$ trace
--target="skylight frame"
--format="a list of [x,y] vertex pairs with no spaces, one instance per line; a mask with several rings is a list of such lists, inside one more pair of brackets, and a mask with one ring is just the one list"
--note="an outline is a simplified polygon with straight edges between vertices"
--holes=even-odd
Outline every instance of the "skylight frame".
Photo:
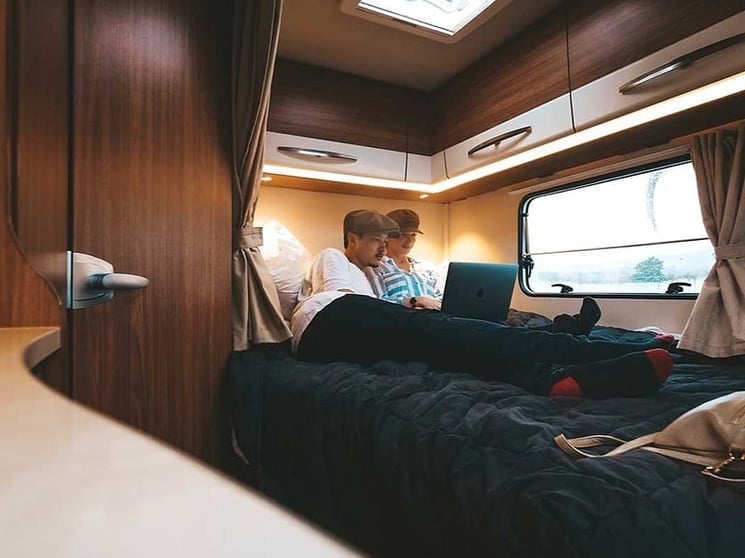
[[[505,7],[513,0],[339,0],[342,12],[385,25],[442,42],[451,43],[458,41]],[[447,4],[452,4],[454,9],[452,13],[458,13],[457,7],[463,4],[462,17],[455,23],[447,23]],[[421,15],[417,15],[418,10]]]

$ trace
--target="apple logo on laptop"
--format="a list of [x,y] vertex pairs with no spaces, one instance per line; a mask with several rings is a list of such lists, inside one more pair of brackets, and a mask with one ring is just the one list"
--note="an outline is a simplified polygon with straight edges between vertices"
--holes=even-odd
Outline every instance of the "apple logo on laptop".
[[483,298],[484,294],[484,290],[483,289],[479,289],[476,293],[478,298]]

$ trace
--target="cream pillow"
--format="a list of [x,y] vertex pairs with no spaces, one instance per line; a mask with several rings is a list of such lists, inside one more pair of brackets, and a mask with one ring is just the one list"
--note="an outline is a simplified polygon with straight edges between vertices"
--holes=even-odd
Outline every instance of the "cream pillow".
[[263,228],[263,245],[260,250],[276,286],[283,317],[289,321],[293,310],[297,302],[298,294],[303,280],[312,261],[312,256],[290,230],[277,221],[269,221]]

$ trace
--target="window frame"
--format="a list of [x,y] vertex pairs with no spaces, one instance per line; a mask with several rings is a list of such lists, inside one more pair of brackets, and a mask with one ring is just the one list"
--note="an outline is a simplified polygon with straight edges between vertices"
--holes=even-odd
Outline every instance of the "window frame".
[[604,174],[601,169],[592,177],[570,182],[557,186],[528,193],[519,201],[517,216],[518,223],[517,250],[519,265],[518,284],[522,293],[529,297],[542,298],[581,298],[590,296],[594,298],[609,299],[664,300],[694,300],[698,298],[699,293],[693,292],[685,292],[672,294],[660,293],[634,293],[590,292],[574,291],[570,293],[553,292],[549,293],[539,293],[531,291],[528,286],[528,274],[526,258],[529,254],[525,250],[528,215],[525,210],[532,199],[557,192],[574,190],[648,172],[652,170],[661,169],[685,163],[692,163],[692,159],[689,153],[671,157],[667,156],[658,160],[638,165],[631,164],[625,168]]

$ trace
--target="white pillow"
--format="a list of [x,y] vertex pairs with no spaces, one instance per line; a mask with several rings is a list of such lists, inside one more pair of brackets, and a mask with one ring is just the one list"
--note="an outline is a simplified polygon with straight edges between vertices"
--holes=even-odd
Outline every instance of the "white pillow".
[[269,221],[263,228],[263,245],[260,250],[276,286],[280,302],[283,317],[289,321],[293,310],[296,304],[299,291],[307,271],[312,261],[312,256],[297,238],[283,225],[277,221]]

